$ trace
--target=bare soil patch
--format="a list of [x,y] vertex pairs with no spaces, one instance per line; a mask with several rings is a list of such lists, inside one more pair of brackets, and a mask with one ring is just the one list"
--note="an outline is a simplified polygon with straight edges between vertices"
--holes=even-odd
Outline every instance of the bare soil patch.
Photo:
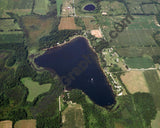
[[92,35],[98,38],[102,38],[102,35],[100,30],[91,30],[91,35]]
[[127,72],[125,75],[121,75],[121,79],[126,86],[130,93],[133,93],[131,94],[138,92],[149,92],[148,85],[147,87],[147,82],[145,80],[143,73],[143,71],[129,71],[131,72]]
[[63,19],[62,17],[59,25],[58,28],[60,30],[79,30],[82,28],[77,26],[76,25],[74,19],[74,17],[63,17]]

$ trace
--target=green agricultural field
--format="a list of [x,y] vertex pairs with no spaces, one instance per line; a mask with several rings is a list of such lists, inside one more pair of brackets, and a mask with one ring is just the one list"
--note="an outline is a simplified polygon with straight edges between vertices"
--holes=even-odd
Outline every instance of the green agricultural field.
[[21,29],[16,21],[15,23],[14,20],[15,19],[3,19],[1,20],[0,21],[0,30],[6,31],[11,30],[17,29]]
[[134,57],[141,56],[145,55],[152,56],[160,55],[160,47],[128,47],[130,48],[127,47],[125,48],[116,48],[116,52],[117,51],[119,55],[126,57]]
[[147,30],[153,30],[151,29],[156,30],[158,30],[158,27],[156,25],[154,19],[155,21],[155,16],[144,16],[146,15],[142,16],[134,16],[133,14],[134,20],[131,20],[130,19],[131,23],[128,27],[127,29],[130,30],[134,30],[135,29],[140,30],[138,29]]
[[4,19],[0,20],[0,35],[4,35],[5,33],[5,35],[10,34],[18,34],[16,35],[21,34],[23,35],[23,31],[22,30],[16,21],[15,23],[14,20],[15,19]]
[[46,15],[49,11],[50,1],[48,0],[35,0],[34,13],[42,15]]
[[21,15],[23,15],[30,14],[32,9],[33,4],[33,0],[17,0],[19,1],[15,0],[0,0],[0,10],[1,14],[0,12],[0,17],[9,17],[6,13],[6,12],[10,12],[15,13]]
[[152,95],[154,99],[155,104],[158,110],[160,110],[160,97],[159,99],[160,95],[160,85],[159,87],[160,83],[160,77],[158,75],[157,71],[153,70],[155,71],[145,71],[144,74],[146,81],[148,85],[148,87],[150,91],[150,92]]
[[[126,4],[127,2],[127,7],[128,7],[131,14],[153,14],[157,13],[157,9],[159,9],[155,6],[159,4],[153,4],[153,1],[151,0],[133,0],[135,1],[129,0],[125,0]],[[156,0],[155,2],[157,2]]]
[[[127,25],[129,26],[123,31],[124,32],[118,33],[118,37],[112,42],[110,44],[111,46],[120,47],[136,47],[134,46],[142,47],[146,47],[157,46],[157,45],[155,41],[152,36],[154,31],[159,29],[158,28],[155,24],[153,16],[133,16],[134,18],[134,20],[131,20],[130,18],[131,24]],[[114,28],[113,29],[114,31]]]
[[126,14],[127,12],[126,8],[123,3],[121,3],[117,1],[109,2],[111,1],[102,1],[101,3],[100,1],[101,8],[101,12],[106,12],[108,16],[109,15],[115,15]]
[[143,56],[143,54],[146,54],[150,56],[160,54],[159,48],[153,37],[153,33],[158,30],[158,28],[155,23],[155,16],[134,16],[133,14],[134,20],[132,20],[130,19],[131,22],[126,29],[122,32],[118,33],[118,34],[117,38],[113,39],[111,43],[110,41],[111,37],[110,38],[109,33],[111,30],[115,30],[114,25],[114,23],[118,23],[125,17],[123,16],[104,16],[96,17],[98,22],[100,25],[104,36],[107,41],[108,39],[110,47],[115,47],[120,56],[135,57],[139,56]]
[[27,78],[22,78],[21,81],[28,89],[29,90],[29,94],[27,98],[27,102],[28,101],[32,102],[35,98],[41,94],[42,94],[49,91],[51,86],[50,82],[49,84],[47,84],[39,85],[39,83],[34,81],[29,77],[25,77]]
[[127,4],[127,5],[129,9],[129,12],[132,14],[143,14],[143,12],[140,5],[136,2],[137,3]]
[[149,68],[154,67],[154,64],[151,58],[147,57],[135,57],[133,58],[126,58],[125,61],[128,66],[128,67],[133,68]]
[[57,8],[57,15],[60,16],[61,14],[60,15],[61,11],[61,7],[63,3],[63,0],[56,0]]
[[0,44],[7,43],[23,43],[24,40],[23,37],[24,36],[23,33],[18,33],[20,32],[16,33],[4,34],[0,34]]
[[143,3],[142,8],[145,14],[158,14],[158,9],[155,4],[144,4]]

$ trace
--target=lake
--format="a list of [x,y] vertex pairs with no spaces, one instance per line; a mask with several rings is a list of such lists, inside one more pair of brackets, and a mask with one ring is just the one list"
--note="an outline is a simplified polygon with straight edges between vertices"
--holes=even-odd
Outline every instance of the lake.
[[76,37],[76,38],[72,40],[68,43],[63,45],[63,46],[53,48],[48,50],[42,55],[35,59],[35,63],[40,66],[45,68],[48,70],[52,71],[54,70],[60,77],[63,83],[63,84],[67,86],[67,89],[79,89],[86,93],[87,94],[93,102],[101,106],[112,105],[115,101],[114,96],[111,87],[107,81],[105,76],[99,65],[98,61],[97,56],[89,46],[88,41],[83,37]]
[[93,4],[89,4],[85,6],[84,9],[84,10],[91,11],[95,10],[95,6]]

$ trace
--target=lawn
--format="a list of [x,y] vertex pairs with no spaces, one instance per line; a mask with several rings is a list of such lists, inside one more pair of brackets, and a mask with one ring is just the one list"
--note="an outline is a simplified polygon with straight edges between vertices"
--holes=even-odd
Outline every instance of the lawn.
[[27,98],[27,102],[28,101],[32,102],[35,98],[41,94],[42,94],[49,91],[51,86],[50,82],[49,84],[47,84],[39,85],[39,83],[34,81],[29,77],[25,77],[27,78],[22,78],[21,81],[28,89],[29,93]]
[[159,99],[160,95],[160,85],[159,87],[160,83],[160,77],[158,75],[157,71],[153,70],[155,71],[145,71],[144,74],[145,78],[147,82],[148,86],[149,89],[151,94],[152,94],[154,101],[155,104],[158,110],[160,110],[160,97]]
[[63,125],[62,128],[85,128],[84,124],[84,120],[83,113],[81,105],[77,104],[70,104],[62,113],[62,121]]
[[131,58],[126,58],[125,61],[129,68],[139,68],[137,69],[144,68],[151,68],[152,67],[153,69],[154,65],[154,64],[151,58],[149,57],[135,57]]
[[61,14],[61,7],[63,3],[63,0],[56,0],[57,8],[57,15],[60,16]]

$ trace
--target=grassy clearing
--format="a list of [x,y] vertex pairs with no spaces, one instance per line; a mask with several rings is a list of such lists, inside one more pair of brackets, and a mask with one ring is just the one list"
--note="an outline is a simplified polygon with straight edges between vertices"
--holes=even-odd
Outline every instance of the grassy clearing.
[[4,121],[0,121],[0,128],[12,128],[12,121],[8,120]]
[[155,71],[145,71],[144,74],[145,78],[147,82],[148,86],[149,89],[151,94],[152,94],[155,104],[159,111],[160,109],[160,97],[159,99],[160,95],[160,85],[159,87],[160,83],[160,77],[158,75],[157,71],[153,70]]
[[32,102],[37,96],[46,92],[48,92],[51,86],[50,82],[49,84],[38,85],[40,84],[38,82],[34,82],[30,77],[25,77],[27,78],[22,78],[21,81],[28,89],[29,90],[29,94],[27,98],[27,102],[28,101]]
[[61,14],[61,7],[63,3],[63,0],[56,0],[57,8],[57,15],[60,16]]
[[126,58],[125,61],[128,66],[128,67],[133,68],[140,68],[138,69],[143,68],[149,68],[154,67],[154,64],[151,58],[149,57],[135,57],[131,58]]
[[30,120],[21,120],[16,122],[14,126],[14,128],[23,128],[21,127],[26,128],[36,128],[36,120],[32,119]]
[[48,0],[35,0],[35,2],[34,13],[42,15],[46,15],[49,11],[49,9],[50,1]]
[[159,128],[160,126],[160,111],[158,111],[156,115],[156,116],[155,120],[152,120],[151,124],[152,128]]
[[60,25],[59,23],[58,29],[61,30],[79,30],[83,28],[76,26],[75,22],[74,17],[66,17],[64,18],[65,17],[61,18]]
[[81,19],[85,22],[84,23],[87,31],[88,30],[98,29],[99,27],[94,17],[84,17]]
[[133,93],[140,92],[147,92],[145,93],[149,92],[148,86],[144,77],[143,71],[131,71],[126,73],[124,74],[126,75],[121,75],[121,79],[122,81],[126,86],[129,92],[133,94]]
[[70,104],[62,113],[62,120],[63,124],[62,128],[82,128],[86,127],[84,125],[84,120],[83,113],[81,105],[77,104]]

